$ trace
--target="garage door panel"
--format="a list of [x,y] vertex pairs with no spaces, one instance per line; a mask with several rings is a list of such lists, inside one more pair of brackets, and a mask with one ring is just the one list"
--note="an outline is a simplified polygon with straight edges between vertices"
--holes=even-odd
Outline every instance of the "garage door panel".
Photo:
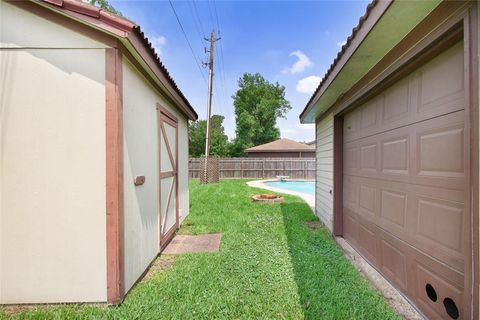
[[359,204],[358,213],[366,218],[371,219],[375,219],[376,214],[377,210],[377,206],[376,204],[378,196],[378,192],[377,188],[367,184],[360,182],[359,187]]
[[458,270],[463,270],[465,253],[464,246],[464,225],[465,219],[464,204],[436,198],[421,195],[415,197],[415,210],[413,211],[415,224],[413,229],[414,237],[411,242],[416,244],[419,249],[422,249],[452,267]]
[[384,238],[380,240],[382,261],[381,265],[384,273],[388,278],[392,279],[395,284],[403,291],[407,291],[407,257],[406,255],[398,244],[394,244]]
[[464,109],[465,103],[463,66],[464,62],[463,45],[459,43],[446,51],[421,68],[417,70],[366,103],[345,115],[344,130],[344,142],[350,142],[368,136],[395,129],[400,127]]
[[458,125],[435,128],[431,130],[418,132],[416,137],[417,153],[417,160],[418,176],[426,176],[464,179],[464,127],[462,123]]
[[411,90],[410,77],[402,80],[393,87],[384,93],[384,101],[382,117],[382,123],[384,126],[393,125],[400,120],[405,119],[409,117],[409,112],[413,104],[411,99],[416,97],[411,94]]
[[360,116],[359,108],[348,113],[344,116],[344,140],[345,142],[355,140],[356,137],[361,134],[360,125],[360,120],[361,114]]
[[465,221],[464,202],[465,195],[463,191],[446,189],[439,187],[412,185],[394,181],[372,179],[360,177],[345,176],[344,181],[344,211],[349,215],[354,217],[362,223],[370,222],[403,241],[411,245],[415,245],[426,254],[441,260],[451,267],[461,271],[464,267],[464,234],[463,229]]
[[450,299],[456,306],[459,312],[459,319],[464,319],[463,314],[461,314],[461,307],[463,304],[463,287],[452,283],[446,278],[441,277],[431,270],[419,263],[416,265],[417,283],[416,288],[417,303],[423,307],[422,309],[427,310],[427,315],[433,319],[453,319],[447,314],[444,302],[446,299]]
[[465,165],[464,130],[464,111],[459,111],[454,113],[435,118],[430,120],[397,129],[377,135],[367,137],[344,144],[344,174],[351,176],[391,180],[412,184],[436,186],[440,185],[446,188],[457,189],[463,189],[465,183],[464,178]]
[[[438,260],[431,258],[415,248],[403,242],[390,234],[379,229],[379,234],[378,236],[381,240],[381,260],[376,269],[385,276],[398,288],[413,300],[431,319],[450,319],[446,313],[443,304],[443,299],[449,297],[455,302],[459,309],[462,306],[463,278],[462,274],[445,266],[438,264]],[[431,301],[427,294],[426,287],[429,283],[434,289],[437,295],[437,302]]]
[[358,240],[357,238],[358,245],[361,249],[362,252],[366,257],[369,261],[376,262],[378,258],[377,248],[376,243],[376,238],[377,240],[376,234],[374,230],[370,230],[365,224],[360,223],[358,231]]
[[378,107],[381,103],[381,100],[377,99],[378,100],[373,100],[365,105],[360,112],[360,125],[359,129],[366,132],[378,130],[379,126]]
[[377,144],[375,143],[368,143],[368,144],[360,146],[360,170],[363,171],[372,172],[376,172],[378,167],[377,162]]
[[409,172],[409,168],[410,152],[409,148],[410,146],[410,137],[407,135],[399,135],[397,136],[380,139],[381,143],[381,161],[380,166],[382,173],[387,174],[397,175],[402,175],[407,176]]
[[348,145],[345,145],[344,150],[345,157],[344,166],[344,171],[347,172],[354,173],[358,170],[359,158],[359,148],[357,144],[352,144]]
[[419,93],[420,105],[419,103],[418,113],[423,113],[430,109],[435,109],[435,112],[446,113],[459,108],[463,109],[464,89],[464,72],[463,68],[464,62],[464,55],[462,43],[458,43],[434,59],[429,63],[418,70]]
[[394,231],[396,234],[400,234],[405,233],[406,221],[407,216],[408,200],[407,192],[400,191],[396,190],[382,190],[381,192],[379,225],[385,228],[385,229]]
[[343,222],[344,238],[350,242],[354,247],[358,248],[357,242],[358,236],[358,228],[359,226],[357,220],[352,216],[354,215],[349,214],[348,210],[344,210]]
[[344,207],[345,209],[349,209],[355,211],[357,211],[358,203],[358,186],[356,182],[354,182],[354,178],[349,177],[345,177],[344,180],[343,196],[344,202]]

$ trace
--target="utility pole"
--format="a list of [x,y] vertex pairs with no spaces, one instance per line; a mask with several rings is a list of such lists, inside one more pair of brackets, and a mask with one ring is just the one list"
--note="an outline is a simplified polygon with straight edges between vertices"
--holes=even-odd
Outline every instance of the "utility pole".
[[204,64],[209,67],[209,72],[208,95],[207,118],[206,138],[205,142],[205,160],[204,175],[204,179],[205,183],[208,183],[207,178],[208,159],[209,155],[210,146],[211,124],[211,112],[212,96],[213,78],[214,72],[213,74],[214,60],[214,45],[216,41],[220,40],[220,38],[215,38],[215,32],[214,29],[211,33],[211,39],[205,38],[206,41],[210,41],[210,47],[209,54],[210,52],[209,62]]

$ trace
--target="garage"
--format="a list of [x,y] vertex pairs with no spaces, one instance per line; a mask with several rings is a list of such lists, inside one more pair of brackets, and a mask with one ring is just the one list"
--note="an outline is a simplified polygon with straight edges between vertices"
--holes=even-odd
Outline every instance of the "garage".
[[373,1],[337,55],[300,115],[301,123],[316,123],[316,200],[315,213],[329,230],[355,266],[369,274],[368,278],[396,309],[392,293],[407,307],[409,303],[426,319],[479,319],[479,224],[479,109],[478,19],[480,8],[475,1],[447,1],[431,2]]
[[457,319],[462,317],[468,245],[467,234],[463,231],[468,222],[469,215],[466,211],[466,177],[469,165],[468,136],[465,129],[464,44],[461,40],[379,94],[345,114],[343,129],[343,237],[380,272],[431,318]]

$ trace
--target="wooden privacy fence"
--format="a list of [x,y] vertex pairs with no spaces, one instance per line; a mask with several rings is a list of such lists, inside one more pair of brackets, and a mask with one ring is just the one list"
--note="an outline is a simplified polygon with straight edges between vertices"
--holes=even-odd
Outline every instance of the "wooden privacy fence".
[[[219,158],[220,178],[264,178],[262,179],[273,178],[280,175],[290,176],[293,179],[315,179],[315,174],[316,168],[314,158]],[[201,158],[191,158],[189,161],[189,178],[199,178],[201,170],[200,164]]]

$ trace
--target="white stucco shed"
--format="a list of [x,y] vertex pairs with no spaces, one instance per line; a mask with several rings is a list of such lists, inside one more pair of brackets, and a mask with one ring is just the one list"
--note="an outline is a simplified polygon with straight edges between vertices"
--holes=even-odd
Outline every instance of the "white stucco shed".
[[188,120],[196,120],[197,114],[172,79],[138,26],[129,20],[115,16],[93,6],[73,0],[13,1],[0,0],[0,304],[60,303],[67,302],[98,302],[119,303],[169,241],[189,210],[188,183]]

